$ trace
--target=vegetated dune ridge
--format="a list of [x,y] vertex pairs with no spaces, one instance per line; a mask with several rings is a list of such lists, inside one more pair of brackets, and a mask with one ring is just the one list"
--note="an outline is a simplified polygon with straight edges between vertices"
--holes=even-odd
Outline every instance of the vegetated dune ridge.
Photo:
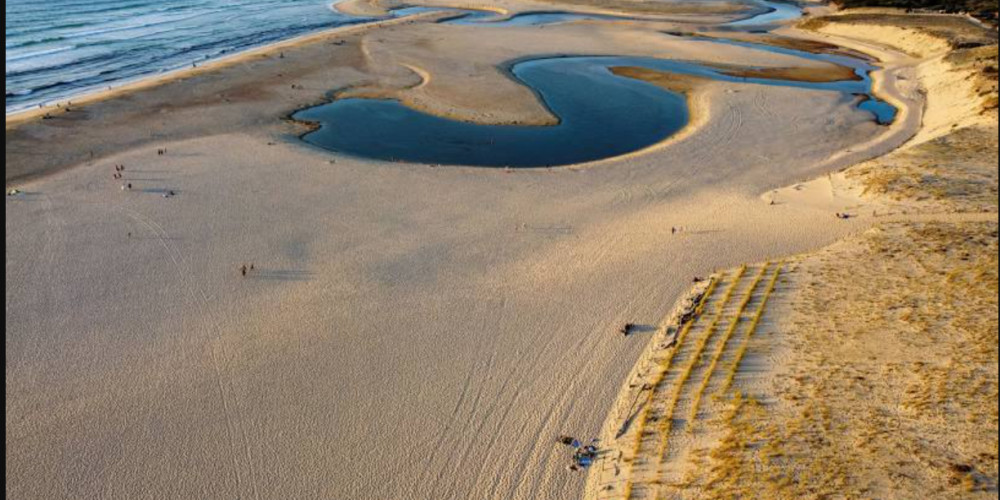
[[[591,165],[523,171],[390,164],[340,156],[304,146],[294,138],[303,128],[279,118],[328,98],[330,90],[360,88],[399,92],[433,89],[433,81],[465,80],[454,93],[425,94],[426,102],[487,120],[490,102],[468,98],[506,77],[493,65],[506,57],[626,47],[719,62],[783,68],[811,63],[654,35],[671,23],[615,23],[535,27],[505,33],[444,28],[428,16],[318,36],[142,90],[54,111],[48,120],[27,120],[7,129],[7,184],[20,192],[6,198],[7,494],[13,498],[477,498],[558,499],[579,497],[585,476],[566,472],[568,453],[554,442],[558,434],[596,435],[628,371],[649,341],[649,332],[622,339],[616,330],[623,322],[657,325],[694,275],[823,247],[872,223],[861,218],[831,224],[827,205],[780,211],[761,201],[759,194],[888,152],[916,133],[923,101],[910,80],[885,79],[886,93],[904,108],[898,123],[883,128],[837,93],[720,82],[697,84],[689,92],[699,120],[668,145]],[[546,114],[534,96],[502,85],[526,120]],[[434,48],[464,43],[471,44],[450,63],[434,60]],[[503,39],[515,40],[510,49],[488,49]],[[114,165],[125,165],[124,180],[113,179]]]
[[850,13],[809,20],[803,25],[839,43],[886,57],[885,46],[906,52],[928,101],[921,132],[901,148],[885,156],[818,179],[765,194],[762,199],[780,211],[822,207],[873,222],[873,227],[817,252],[770,260],[714,274],[709,284],[696,286],[664,325],[631,374],[601,435],[605,445],[614,443],[589,476],[586,498],[807,498],[831,496],[886,498],[994,498],[997,492],[998,368],[997,156],[997,47],[994,35],[959,17],[936,17],[928,21],[898,13],[871,15]]

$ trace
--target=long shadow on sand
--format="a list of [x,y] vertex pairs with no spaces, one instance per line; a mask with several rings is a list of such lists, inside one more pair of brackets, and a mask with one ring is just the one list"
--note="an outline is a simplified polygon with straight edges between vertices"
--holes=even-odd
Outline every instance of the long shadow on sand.
[[297,270],[291,269],[287,270],[277,269],[259,269],[254,272],[247,275],[247,278],[268,281],[299,281],[297,282],[312,281],[314,273],[306,270]]

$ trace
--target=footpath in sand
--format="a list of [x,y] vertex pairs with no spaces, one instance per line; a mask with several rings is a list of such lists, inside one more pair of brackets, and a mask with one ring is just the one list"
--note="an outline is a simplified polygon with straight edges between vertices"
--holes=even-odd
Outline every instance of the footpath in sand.
[[903,147],[883,157],[813,181],[766,193],[762,200],[792,210],[822,206],[849,219],[871,219],[873,227],[817,252],[778,258],[721,272],[694,288],[663,325],[627,381],[600,437],[605,449],[589,477],[586,498],[995,498],[997,493],[998,369],[997,152],[997,48],[995,37],[959,17],[848,13],[808,21],[803,26],[838,44],[887,57],[886,47],[907,53],[896,61],[910,65],[928,99],[920,133]]

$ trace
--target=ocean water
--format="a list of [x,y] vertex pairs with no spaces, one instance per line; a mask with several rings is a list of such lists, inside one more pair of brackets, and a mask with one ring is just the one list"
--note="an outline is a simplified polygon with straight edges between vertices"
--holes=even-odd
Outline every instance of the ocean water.
[[81,93],[180,68],[238,51],[307,33],[366,20],[337,13],[331,7],[332,0],[9,0],[5,2],[6,109],[9,113]]

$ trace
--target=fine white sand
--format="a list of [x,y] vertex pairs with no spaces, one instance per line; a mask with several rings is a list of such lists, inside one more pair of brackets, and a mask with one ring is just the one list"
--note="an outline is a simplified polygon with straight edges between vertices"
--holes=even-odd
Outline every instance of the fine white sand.
[[[515,171],[380,163],[335,156],[279,135],[269,121],[233,132],[211,112],[162,117],[164,121],[196,118],[219,132],[193,138],[162,137],[18,186],[24,193],[6,200],[7,493],[13,498],[455,498],[569,499],[580,496],[585,476],[566,471],[568,451],[554,442],[558,434],[595,437],[649,335],[622,338],[616,328],[624,322],[657,325],[693,277],[746,262],[818,248],[866,226],[866,220],[838,221],[823,207],[791,210],[762,202],[759,195],[894,147],[915,131],[913,120],[882,128],[835,93],[750,85],[709,83],[692,98],[704,106],[703,123],[670,146],[582,167]],[[131,192],[111,177],[115,164],[124,164]],[[371,49],[368,70],[378,75],[381,54]],[[439,26],[427,26],[427,36],[452,36]],[[255,267],[244,279],[237,269],[244,262]],[[540,36],[535,51],[548,51]],[[344,84],[332,77],[326,89]]]

